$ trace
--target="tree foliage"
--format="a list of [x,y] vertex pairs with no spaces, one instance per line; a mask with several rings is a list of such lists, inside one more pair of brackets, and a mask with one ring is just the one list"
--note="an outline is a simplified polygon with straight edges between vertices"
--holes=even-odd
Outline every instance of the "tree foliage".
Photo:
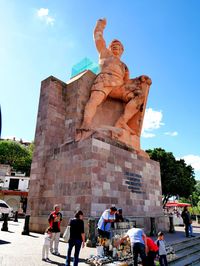
[[196,183],[194,192],[192,193],[191,202],[192,200],[192,204],[193,206],[197,206],[199,205],[200,207],[200,181],[196,181],[198,182]]
[[152,150],[150,150],[150,149],[146,151],[149,155],[151,159],[160,162],[161,178],[162,185],[163,201],[163,202],[164,207],[166,203],[171,196],[173,196],[178,195],[178,196],[187,198],[191,195],[194,190],[196,182],[194,176],[194,172],[193,168],[189,165],[187,165],[183,159],[177,160],[175,159],[174,155],[170,152],[166,152],[164,149],[160,148],[156,148]]
[[2,140],[4,141],[0,141],[0,163],[3,164],[7,164],[11,166],[14,170],[24,172],[27,174],[25,175],[30,175],[31,164],[32,160],[33,148],[33,144],[32,144],[27,147],[26,147],[19,143],[14,141],[8,140],[9,141]]

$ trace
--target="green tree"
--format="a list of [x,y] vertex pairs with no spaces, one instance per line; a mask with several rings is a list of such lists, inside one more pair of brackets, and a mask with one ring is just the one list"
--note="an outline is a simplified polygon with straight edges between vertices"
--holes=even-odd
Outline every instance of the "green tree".
[[0,163],[3,164],[9,164],[14,170],[24,172],[27,174],[25,175],[30,175],[31,164],[32,160],[33,149],[33,145],[26,147],[21,144],[17,142],[8,140],[8,141],[2,140],[4,141],[0,141]]
[[177,195],[181,197],[185,197],[187,198],[191,195],[194,190],[194,189],[196,182],[194,176],[194,172],[193,168],[189,165],[186,165],[185,161],[183,159],[179,160],[176,160],[174,156],[171,152],[166,152],[164,149],[160,148],[154,148],[156,149],[146,151],[149,155],[151,159],[159,162],[160,164],[161,178],[162,185],[163,201],[163,207],[164,207],[170,197],[173,196]]
[[196,181],[198,182],[196,183],[194,193],[193,191],[191,199],[192,201],[192,205],[194,206],[198,206],[198,203],[200,206],[200,181]]

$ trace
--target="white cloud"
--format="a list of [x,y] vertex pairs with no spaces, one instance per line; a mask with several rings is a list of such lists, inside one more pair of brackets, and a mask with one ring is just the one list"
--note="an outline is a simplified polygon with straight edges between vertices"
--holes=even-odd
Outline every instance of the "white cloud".
[[152,133],[148,133],[150,132],[161,127],[161,126],[165,124],[162,121],[163,116],[162,111],[156,111],[151,108],[147,108],[145,113],[143,125],[142,132],[142,137],[149,138],[149,137],[153,137],[156,135]]
[[37,12],[37,13],[39,17],[43,17],[48,16],[49,10],[46,8],[40,8]]
[[151,138],[157,136],[155,134],[146,132],[143,132],[142,135],[142,137],[147,138]]
[[37,15],[42,21],[46,22],[47,25],[54,25],[55,19],[51,16],[49,14],[49,9],[47,8],[41,8],[37,10]]
[[173,137],[178,135],[178,132],[174,131],[175,132],[165,132],[165,135],[172,136]]
[[191,165],[194,169],[196,171],[200,171],[200,156],[189,154],[190,155],[183,156],[182,159],[184,159],[186,163],[186,164]]

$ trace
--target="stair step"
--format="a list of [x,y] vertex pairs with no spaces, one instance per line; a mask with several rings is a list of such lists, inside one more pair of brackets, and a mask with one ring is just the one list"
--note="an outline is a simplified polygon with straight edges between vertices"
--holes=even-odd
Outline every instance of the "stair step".
[[173,261],[168,263],[169,266],[188,266],[190,265],[195,266],[199,266],[200,264],[200,250],[198,253],[194,254],[191,256],[190,256],[178,261]]
[[169,265],[174,265],[179,266],[177,265],[183,266],[187,264],[182,264],[184,263],[182,262],[187,263],[183,261],[187,261],[187,260],[191,262],[195,259],[196,261],[196,259],[200,259],[200,245],[198,244],[190,248],[185,249],[180,252],[176,252],[176,258],[169,262]]
[[169,241],[169,245],[176,246],[176,247],[186,243],[194,242],[192,241],[196,240],[200,240],[200,236],[196,236],[192,238],[187,238],[183,240],[180,240],[173,242],[170,243]]
[[194,239],[194,240],[189,242],[183,243],[179,245],[172,245],[172,246],[174,249],[176,253],[181,251],[187,248],[188,250],[188,248],[190,249],[196,245],[199,245],[200,247],[200,239]]

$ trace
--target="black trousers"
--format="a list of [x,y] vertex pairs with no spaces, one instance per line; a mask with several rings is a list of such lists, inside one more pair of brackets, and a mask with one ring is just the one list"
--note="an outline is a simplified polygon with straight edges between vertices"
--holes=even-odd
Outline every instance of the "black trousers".
[[138,265],[138,255],[140,255],[142,262],[143,266],[144,266],[148,265],[146,263],[145,245],[141,243],[134,243],[132,248],[133,252],[133,265],[136,266]]
[[166,255],[161,255],[160,254],[159,259],[160,266],[168,266],[167,259]]
[[110,232],[106,231],[104,231],[98,228],[98,235],[101,237],[105,238],[110,239]]
[[154,260],[155,260],[157,252],[151,251],[149,251],[148,254],[146,262],[146,265],[151,266],[155,266]]
[[185,224],[185,231],[186,237],[189,237],[189,224]]

